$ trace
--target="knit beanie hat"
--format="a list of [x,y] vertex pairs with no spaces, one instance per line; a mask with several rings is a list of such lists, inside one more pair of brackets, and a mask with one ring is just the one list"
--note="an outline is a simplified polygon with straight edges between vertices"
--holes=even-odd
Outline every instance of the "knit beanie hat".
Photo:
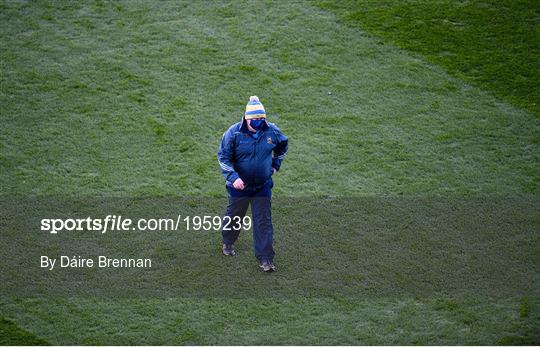
[[250,96],[249,102],[247,103],[246,108],[245,115],[245,119],[262,118],[266,118],[266,115],[264,107],[257,96]]

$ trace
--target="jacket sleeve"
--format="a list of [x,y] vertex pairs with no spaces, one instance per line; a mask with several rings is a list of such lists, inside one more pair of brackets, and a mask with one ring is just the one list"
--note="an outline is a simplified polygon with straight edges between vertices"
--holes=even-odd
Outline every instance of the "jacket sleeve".
[[277,139],[277,143],[274,149],[272,163],[272,167],[279,171],[280,167],[288,149],[288,137],[283,134],[279,128],[275,127],[274,131],[275,131]]
[[234,129],[229,129],[223,134],[222,138],[217,154],[219,164],[221,168],[221,172],[227,182],[231,184],[239,177],[238,173],[234,170],[233,162],[234,154]]

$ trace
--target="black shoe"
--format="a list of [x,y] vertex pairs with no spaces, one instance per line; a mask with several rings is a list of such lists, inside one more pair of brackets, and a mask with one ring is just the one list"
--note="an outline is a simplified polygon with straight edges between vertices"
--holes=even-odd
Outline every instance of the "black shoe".
[[261,262],[260,266],[263,272],[273,272],[277,270],[275,265],[274,265],[272,261],[264,261],[262,262]]
[[228,256],[235,256],[236,254],[234,249],[234,245],[232,244],[223,244],[222,249],[222,251],[223,255]]

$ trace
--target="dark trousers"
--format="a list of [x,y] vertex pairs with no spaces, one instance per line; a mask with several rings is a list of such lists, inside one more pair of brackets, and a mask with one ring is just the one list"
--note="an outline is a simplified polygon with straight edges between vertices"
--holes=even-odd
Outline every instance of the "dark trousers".
[[[253,239],[255,255],[259,261],[273,260],[275,254],[272,246],[273,240],[273,229],[271,213],[271,196],[272,184],[270,183],[258,190],[252,191],[245,191],[237,190],[231,187],[227,187],[228,193],[228,205],[225,215],[231,218],[238,217],[242,219],[246,214],[249,205],[251,204],[253,231]],[[228,230],[222,228],[223,243],[228,244],[233,244],[238,238],[240,230],[235,230],[235,223],[230,223]]]

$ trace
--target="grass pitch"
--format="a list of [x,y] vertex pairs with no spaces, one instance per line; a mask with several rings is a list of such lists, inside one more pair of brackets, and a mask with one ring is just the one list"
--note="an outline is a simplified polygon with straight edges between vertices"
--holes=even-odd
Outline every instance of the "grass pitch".
[[[147,247],[193,270],[172,278],[188,288],[214,288],[200,296],[179,293],[136,298],[76,297],[3,297],[0,304],[2,343],[103,344],[539,344],[540,311],[538,240],[539,147],[540,123],[528,96],[508,97],[512,104],[495,97],[486,83],[468,84],[475,74],[452,75],[429,59],[430,45],[419,42],[427,59],[391,45],[394,30],[380,30],[353,10],[334,12],[311,2],[144,2],[31,3],[4,1],[1,5],[1,85],[0,182],[3,203],[29,197],[91,198],[100,197],[224,197],[225,193],[215,154],[222,132],[240,118],[248,95],[259,95],[270,117],[290,138],[290,151],[276,179],[275,197],[320,200],[331,196],[357,199],[362,215],[353,210],[337,227],[324,224],[304,205],[275,227],[279,272],[270,278],[258,273],[250,253],[250,237],[244,233],[240,241],[241,255],[230,264],[219,258],[219,238],[216,234],[166,240],[157,248]],[[436,206],[410,215],[400,230],[399,202],[417,198],[453,201],[479,197],[503,209],[457,210],[456,219],[435,218]],[[10,245],[19,231],[7,217],[2,220],[3,245]],[[136,252],[145,239],[118,245],[120,252]],[[246,294],[246,282],[258,289],[276,290],[279,295]],[[2,255],[23,256],[26,250],[20,246],[2,249]],[[439,290],[412,294],[421,280]],[[220,278],[231,273],[222,297],[217,296]],[[105,283],[118,277],[115,272],[103,274]],[[526,83],[538,84],[533,70]],[[9,280],[10,271],[3,265],[2,278]],[[517,40],[524,35],[518,31],[507,31]],[[437,284],[465,290],[440,290]],[[499,78],[508,85],[513,84],[504,73]],[[509,8],[517,17],[521,8]],[[432,41],[441,41],[433,30]],[[494,49],[493,58],[504,54]],[[451,253],[456,263],[444,258]],[[243,294],[234,298],[235,288]]]

